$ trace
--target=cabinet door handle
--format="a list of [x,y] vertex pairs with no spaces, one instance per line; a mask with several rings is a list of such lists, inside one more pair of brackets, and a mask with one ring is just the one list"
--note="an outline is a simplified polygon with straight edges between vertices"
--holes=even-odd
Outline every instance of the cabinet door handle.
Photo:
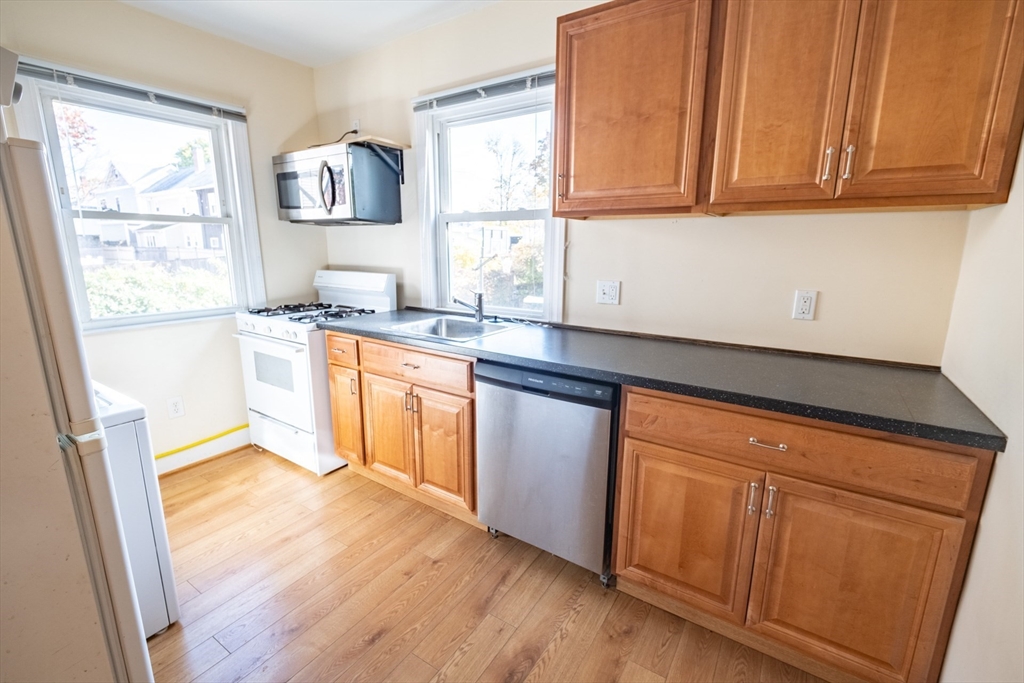
[[788,450],[788,446],[786,444],[782,443],[777,446],[773,446],[768,444],[761,443],[754,437],[750,437],[748,443],[752,445],[760,447],[784,452]]
[[846,161],[845,170],[842,179],[850,179],[852,176],[852,167],[853,157],[855,150],[855,145],[849,145],[846,149],[847,156]]
[[356,382],[355,378],[350,378],[350,390],[352,395],[357,395]]
[[757,512],[756,501],[756,493],[759,485],[755,482],[751,482],[748,502],[748,515],[754,514]]
[[331,351],[334,352],[343,354],[348,352],[344,349],[336,348],[332,347]]
[[405,410],[410,412],[411,408],[410,404],[412,395],[411,392],[405,392],[404,397],[405,395]]
[[564,175],[560,173],[557,176],[558,181],[557,182],[557,189],[558,191],[557,196],[560,198],[564,198],[563,187],[563,181]]
[[778,491],[777,487],[773,486],[769,486],[769,497],[768,502],[765,513],[766,518],[771,519],[775,513],[773,509],[774,504],[776,495]]
[[420,366],[418,365],[413,364],[409,363],[402,363],[401,366],[409,368],[415,370],[420,368]]
[[831,172],[830,172],[833,154],[834,154],[834,147],[829,146],[825,153],[825,165],[823,174],[821,178],[822,182],[831,179]]
[[417,403],[420,399],[419,395],[413,394],[411,396],[411,409],[414,414],[420,412],[417,406]]

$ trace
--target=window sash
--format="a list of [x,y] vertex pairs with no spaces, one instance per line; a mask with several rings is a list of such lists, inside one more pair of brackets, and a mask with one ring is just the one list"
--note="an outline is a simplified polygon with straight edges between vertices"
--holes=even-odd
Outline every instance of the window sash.
[[[45,143],[54,180],[62,231],[65,264],[71,276],[79,318],[84,331],[141,326],[230,315],[242,307],[261,305],[266,297],[258,239],[248,146],[235,140],[246,132],[245,124],[141,102],[131,101],[26,78],[25,96],[18,110],[20,129],[28,133],[34,129],[35,137]],[[73,209],[53,109],[53,100],[109,111],[206,129],[211,135],[211,160],[215,168],[221,216],[197,216],[174,214],[151,214]],[[87,219],[140,221],[163,223],[195,223],[224,225],[229,286],[234,302],[229,306],[145,314],[93,318],[90,311],[82,264],[74,222],[74,218]]]
[[[448,130],[452,127],[503,119],[525,114],[548,111],[553,113],[553,86],[547,86],[511,95],[453,106],[433,114],[431,144],[435,145],[435,167],[429,170],[435,173],[436,202],[440,210],[435,216],[434,239],[436,246],[436,259],[433,264],[433,272],[425,275],[435,278],[439,309],[465,312],[464,308],[452,303],[450,290],[448,223],[486,221],[545,220],[544,283],[544,306],[542,311],[494,306],[485,301],[485,311],[489,315],[555,322],[561,322],[564,299],[564,270],[565,220],[552,217],[550,208],[481,212],[450,212],[450,152],[448,142]],[[549,176],[549,194],[554,191],[554,184]],[[553,175],[553,148],[550,167]]]

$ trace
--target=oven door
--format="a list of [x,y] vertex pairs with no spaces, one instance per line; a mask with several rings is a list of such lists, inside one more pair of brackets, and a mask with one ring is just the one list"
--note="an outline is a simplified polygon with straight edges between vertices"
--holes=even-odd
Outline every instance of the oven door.
[[248,334],[241,332],[236,335],[240,343],[247,408],[309,433],[313,433],[313,416],[308,347],[280,340]]
[[318,158],[277,161],[274,165],[274,169],[277,192],[279,219],[295,222],[303,222],[344,220],[352,217],[351,184],[347,152]]

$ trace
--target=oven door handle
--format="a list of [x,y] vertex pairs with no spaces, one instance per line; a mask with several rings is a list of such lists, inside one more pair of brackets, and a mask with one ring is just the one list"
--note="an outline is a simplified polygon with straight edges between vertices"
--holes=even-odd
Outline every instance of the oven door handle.
[[303,353],[306,347],[302,346],[296,346],[290,343],[270,338],[244,334],[243,333],[232,334],[233,337],[244,340],[261,341],[289,348],[294,353]]

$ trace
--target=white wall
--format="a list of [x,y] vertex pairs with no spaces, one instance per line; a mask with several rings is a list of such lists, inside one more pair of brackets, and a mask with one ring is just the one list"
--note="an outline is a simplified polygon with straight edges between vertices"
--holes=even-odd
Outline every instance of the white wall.
[[[272,300],[313,298],[312,275],[328,261],[324,228],[292,225],[278,220],[270,158],[275,154],[307,146],[319,141],[312,69],[176,23],[119,2],[31,2],[4,0],[0,5],[0,43],[18,53],[157,88],[243,107],[247,110],[258,219],[268,297]],[[156,453],[173,449],[246,423],[240,363],[231,320],[222,319],[91,335],[85,341],[94,378],[145,403],[149,410]],[[187,415],[172,422],[167,417],[166,400],[174,396],[183,396]]]
[[[962,211],[938,212],[860,213],[750,217],[569,221],[565,323],[937,365],[941,360],[969,213]],[[590,2],[524,2],[502,1],[333,65],[315,70],[316,98],[324,139],[336,138],[358,117],[364,131],[409,143],[412,118],[410,100],[417,96],[555,61],[555,17],[596,3]],[[404,305],[419,304],[421,275],[414,150],[408,153],[402,226],[328,228],[328,251],[331,264],[384,270],[397,273]],[[798,289],[819,289],[818,321],[792,321],[793,292]],[[596,279],[622,280],[621,306],[595,304]]]
[[957,615],[942,676],[943,681],[1024,682],[1024,155],[1018,161],[1008,205],[972,212],[942,365],[943,372],[1010,437],[1006,452],[997,456],[959,609]]

